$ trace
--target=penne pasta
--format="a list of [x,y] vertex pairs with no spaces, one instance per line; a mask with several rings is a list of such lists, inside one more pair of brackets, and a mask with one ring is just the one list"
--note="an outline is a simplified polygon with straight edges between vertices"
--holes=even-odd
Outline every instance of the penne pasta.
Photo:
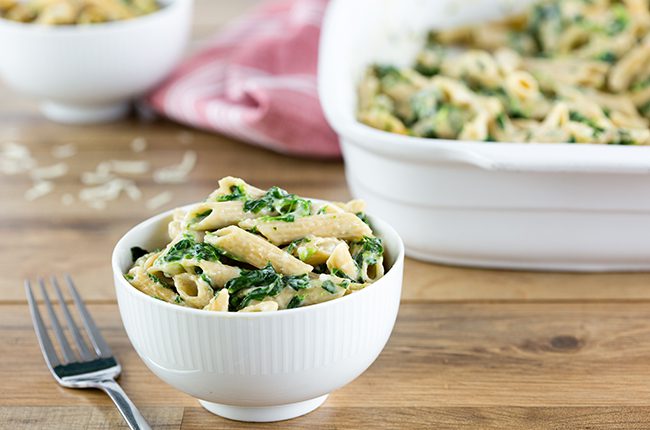
[[225,201],[223,202],[205,202],[197,205],[185,215],[183,222],[186,228],[199,231],[215,230],[227,226],[237,224],[240,220],[255,216],[253,214],[245,212],[243,207],[244,203],[241,201]]
[[315,203],[275,187],[263,190],[251,186],[239,178],[227,177],[219,181],[219,186],[206,201],[193,205],[187,210],[175,210],[168,226],[170,241],[163,249],[149,252],[140,248],[133,248],[134,264],[124,276],[135,288],[157,299],[184,306],[214,312],[268,312],[311,305],[339,298],[357,291],[378,280],[384,275],[382,241],[375,236],[364,213],[366,204],[362,201]]
[[287,246],[284,250],[304,262],[313,266],[317,266],[325,263],[338,245],[345,242],[335,238],[322,238],[311,235],[305,237],[292,242]]
[[342,275],[352,280],[357,280],[359,277],[359,268],[350,254],[349,247],[344,241],[338,244],[329,257],[326,262],[327,267],[331,273],[341,276]]
[[309,216],[301,218],[289,223],[281,221],[249,220],[240,223],[244,228],[254,227],[273,244],[278,245],[286,244],[294,240],[302,238],[311,235],[322,237],[332,237],[340,239],[351,240],[360,238],[372,234],[370,227],[354,214],[348,213],[331,213],[319,215]]
[[368,67],[359,85],[357,115],[360,122],[385,131],[427,138],[485,141],[553,143],[587,143],[629,145],[645,145],[650,111],[650,6],[647,0],[610,1],[544,0],[533,4],[527,12],[501,21],[430,32],[425,45],[415,58],[412,67],[394,67],[389,64],[375,64]]
[[214,292],[210,285],[204,280],[198,276],[187,273],[181,273],[173,277],[174,284],[178,293],[185,303],[192,307],[201,308],[207,306],[214,295]]
[[309,273],[313,267],[299,260],[260,237],[244,230],[236,226],[231,226],[219,230],[206,236],[205,241],[218,249],[225,251],[228,255],[239,261],[248,263],[258,268],[262,268],[270,263],[277,272],[287,275],[299,275]]
[[220,290],[212,297],[207,305],[202,308],[205,310],[221,312],[227,312],[229,307],[229,294],[227,289],[224,288]]

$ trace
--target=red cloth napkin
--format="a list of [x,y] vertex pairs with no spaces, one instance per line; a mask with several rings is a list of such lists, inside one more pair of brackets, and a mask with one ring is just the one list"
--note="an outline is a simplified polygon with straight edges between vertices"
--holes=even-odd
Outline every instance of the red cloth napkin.
[[210,41],[207,46],[180,66],[150,97],[154,109],[165,116],[188,125],[219,132],[250,143],[288,154],[318,157],[339,157],[340,151],[336,135],[326,122],[317,95],[317,67],[320,26],[328,0],[280,0],[265,3],[232,24]]

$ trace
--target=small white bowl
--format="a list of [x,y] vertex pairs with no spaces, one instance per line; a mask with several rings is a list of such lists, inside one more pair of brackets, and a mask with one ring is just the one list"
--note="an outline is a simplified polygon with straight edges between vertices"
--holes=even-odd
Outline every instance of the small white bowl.
[[193,0],[167,0],[161,10],[135,19],[88,25],[70,26],[53,26],[14,22],[0,18],[0,75],[8,86],[21,93],[41,99],[40,107],[45,116],[51,120],[66,123],[90,123],[114,120],[127,113],[130,99],[141,95],[152,88],[164,78],[180,60],[189,36]]
[[387,255],[386,262],[388,270],[384,277],[359,292],[327,302],[301,308],[264,313],[222,313],[187,308],[154,299],[131,286],[122,276],[132,264],[130,248],[137,245],[149,249],[163,246],[166,242],[166,227],[172,216],[172,210],[146,220],[129,231],[117,243],[112,256],[112,265],[118,302],[123,323],[132,345],[150,370],[168,384],[196,398],[210,412],[234,420],[263,422],[289,419],[311,412],[325,401],[329,393],[351,382],[371,365],[384,347],[392,331],[399,307],[403,270],[404,250],[402,241],[393,228],[377,218],[369,217],[376,235],[383,239]]

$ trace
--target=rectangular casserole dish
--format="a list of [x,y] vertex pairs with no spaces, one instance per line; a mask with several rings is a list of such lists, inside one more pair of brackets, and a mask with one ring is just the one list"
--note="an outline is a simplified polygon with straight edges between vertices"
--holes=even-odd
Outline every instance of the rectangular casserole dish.
[[339,136],[345,161],[346,175],[352,194],[367,201],[371,212],[379,214],[395,227],[403,238],[409,256],[427,261],[486,267],[551,270],[593,271],[650,270],[650,147],[639,147],[581,144],[490,143],[418,138],[394,134],[371,128],[356,121],[356,88],[366,66],[374,62],[386,62],[404,66],[410,64],[423,43],[428,29],[451,27],[504,16],[531,3],[487,0],[458,1],[394,0],[333,0],[328,8],[322,29],[319,64],[319,93],[326,117]]

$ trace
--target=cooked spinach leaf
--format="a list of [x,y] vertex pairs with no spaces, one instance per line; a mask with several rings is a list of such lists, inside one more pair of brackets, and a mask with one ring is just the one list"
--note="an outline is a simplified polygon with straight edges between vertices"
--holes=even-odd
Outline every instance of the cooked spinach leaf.
[[170,262],[186,259],[194,259],[210,261],[217,261],[222,253],[210,244],[202,242],[196,242],[192,236],[186,235],[185,237],[177,242],[158,259],[161,263]]
[[142,248],[135,246],[130,249],[133,262],[134,262],[139,258],[149,253],[150,252]]
[[351,248],[353,252],[353,257],[358,267],[362,267],[364,264],[369,265],[376,264],[381,256],[383,255],[384,250],[381,238],[364,236],[361,241],[355,242],[352,244]]
[[271,264],[269,264],[260,270],[242,270],[239,276],[228,281],[225,285],[230,295],[235,294],[244,289],[254,287],[273,285],[277,283],[281,283],[281,277],[274,269]]
[[290,243],[289,244],[285,249],[285,251],[291,254],[297,249],[297,247],[303,244],[311,242],[310,241],[310,239],[305,237],[305,238],[296,239]]
[[600,54],[596,57],[596,61],[597,60],[605,62],[612,64],[616,62],[617,60],[617,55],[610,51],[605,51]]
[[367,215],[363,212],[360,212],[356,213],[356,216],[364,222],[365,224],[370,225],[369,219],[368,219]]
[[504,130],[506,126],[506,116],[503,112],[498,115],[497,115],[495,119],[497,124],[501,130]]
[[197,213],[192,220],[191,223],[198,223],[207,217],[211,214],[213,210],[212,209],[208,209],[200,213]]
[[263,212],[269,215],[261,218],[266,221],[276,221],[293,222],[297,218],[309,215],[311,214],[311,203],[310,201],[289,193],[279,187],[273,186],[260,199],[248,200],[244,203],[244,211],[257,214]]
[[328,272],[328,268],[326,264],[324,263],[316,266],[314,266],[313,272],[317,274],[323,274]]
[[201,279],[205,282],[212,288],[214,288],[212,281],[209,276],[205,273],[201,273],[200,276]]
[[305,296],[301,295],[295,295],[289,302],[287,306],[287,309],[291,309],[293,308],[300,307],[304,301]]
[[611,6],[611,10],[614,16],[614,18],[607,27],[606,32],[610,35],[615,35],[625,30],[628,26],[630,22],[630,17],[625,7],[619,4]]
[[170,288],[168,284],[162,279],[156,275],[152,273],[147,273],[148,277],[154,282],[166,288]]
[[303,289],[309,288],[309,279],[307,275],[296,275],[284,276],[283,279],[285,286],[290,287],[297,291]]
[[330,280],[324,280],[321,285],[323,289],[332,294],[336,293],[337,289],[336,290],[336,285]]
[[247,306],[251,301],[255,300],[260,301],[267,297],[272,297],[276,296],[285,288],[289,287],[297,291],[305,289],[309,287],[309,279],[307,275],[299,275],[283,276],[275,271],[270,263],[262,269],[251,270],[243,269],[239,276],[228,281],[225,285],[230,295],[230,306],[231,310],[239,310]]
[[317,252],[317,249],[312,247],[308,247],[306,248],[300,248],[298,251],[298,257],[301,261],[305,261],[309,259],[311,257]]
[[230,301],[230,304],[235,306],[236,310],[240,310],[248,306],[250,302],[254,300],[261,301],[268,296],[273,296],[278,295],[279,291],[274,294],[270,291],[269,292],[269,287],[259,287],[251,290],[245,295],[237,297]]
[[242,200],[246,200],[247,196],[245,192],[244,187],[240,185],[232,185],[230,188],[231,194],[223,195],[217,197],[217,201],[222,202],[227,201]]
[[375,75],[380,79],[388,78],[393,79],[397,81],[402,80],[406,80],[402,75],[400,71],[397,67],[391,65],[381,64],[374,64],[373,68]]
[[340,269],[338,268],[334,268],[331,270],[331,274],[334,276],[341,278],[347,279],[351,279],[347,274]]
[[596,124],[594,120],[586,117],[580,113],[576,111],[569,111],[569,118],[571,121],[583,123],[587,125],[593,129],[594,136],[598,136],[601,133],[605,131],[605,129]]
[[636,82],[630,87],[631,91],[639,91],[644,89],[650,86],[650,77],[648,77],[640,81]]
[[624,145],[634,145],[635,141],[627,130],[622,129],[618,131],[618,135],[616,140],[612,142],[609,142],[609,144]]

